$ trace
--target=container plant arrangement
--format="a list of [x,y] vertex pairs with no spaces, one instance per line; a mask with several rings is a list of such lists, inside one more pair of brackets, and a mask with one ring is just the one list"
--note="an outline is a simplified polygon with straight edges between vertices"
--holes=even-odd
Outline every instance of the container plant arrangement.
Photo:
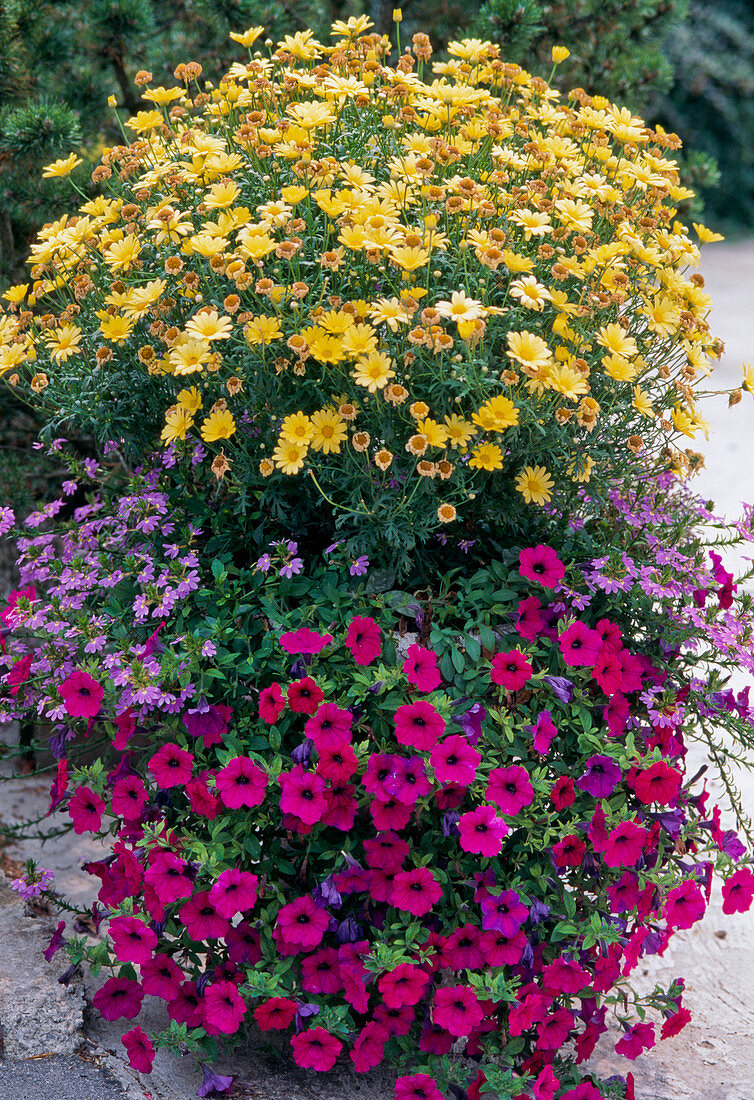
[[[738,810],[728,762],[751,754],[749,697],[725,686],[731,667],[751,668],[751,604],[722,560],[725,547],[752,540],[751,515],[726,525],[688,487],[701,457],[684,445],[706,426],[698,405],[720,345],[710,334],[697,246],[675,218],[684,190],[672,157],[678,139],[577,88],[566,100],[483,41],[454,42],[441,65],[421,33],[391,66],[389,45],[363,17],[333,24],[331,46],[299,33],[262,52],[262,27],[232,37],[249,52],[215,88],[202,83],[198,64],[180,64],[170,89],[137,75],[146,108],[124,122],[128,134],[93,173],[103,192],[42,232],[32,251],[30,283],[9,288],[1,321],[0,372],[45,411],[47,444],[71,468],[61,496],[16,529],[22,584],[1,616],[6,627],[2,719],[34,712],[55,725],[49,745],[59,762],[50,802],[76,830],[106,837],[111,852],[88,868],[101,882],[90,938],[60,926],[49,948],[108,976],[93,1003],[108,1019],[136,1020],[145,996],[166,1002],[165,1029],[148,1036],[137,1023],[122,1038],[134,1067],[149,1072],[157,1045],[196,1052],[212,1089],[231,1086],[211,1065],[249,1027],[287,1034],[297,1065],[325,1072],[347,1057],[360,1074],[386,1060],[398,1067],[395,1100],[488,1096],[576,1100],[632,1096],[631,1076],[599,1082],[587,1061],[611,1014],[623,1030],[616,1049],[631,1059],[689,1021],[680,981],[641,997],[629,991],[631,971],[703,915],[717,873],[727,913],[748,909],[754,893],[748,824]],[[683,763],[692,738],[703,738],[723,777],[737,832]],[[70,455],[61,436],[72,426],[96,439],[97,457]],[[47,168],[64,177],[75,156]]]

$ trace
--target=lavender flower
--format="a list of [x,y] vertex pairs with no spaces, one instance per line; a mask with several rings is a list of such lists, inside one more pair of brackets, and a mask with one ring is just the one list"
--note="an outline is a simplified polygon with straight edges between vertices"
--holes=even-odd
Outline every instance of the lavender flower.
[[349,568],[349,572],[351,576],[362,576],[366,574],[369,566],[369,559],[364,554],[353,561]]

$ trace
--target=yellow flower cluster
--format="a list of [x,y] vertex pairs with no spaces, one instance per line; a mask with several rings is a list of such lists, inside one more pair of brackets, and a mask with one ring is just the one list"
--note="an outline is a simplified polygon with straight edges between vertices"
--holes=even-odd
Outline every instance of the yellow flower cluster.
[[[230,37],[250,52],[216,87],[199,85],[199,65],[178,66],[179,88],[146,87],[141,94],[154,107],[126,120],[134,141],[108,150],[92,176],[104,192],[44,229],[31,250],[31,282],[10,288],[0,318],[0,374],[20,385],[22,368],[48,374],[47,399],[59,397],[78,375],[99,371],[103,382],[124,363],[137,364],[165,410],[161,442],[223,443],[230,463],[243,452],[247,480],[291,477],[305,470],[336,484],[338,473],[383,486],[393,477],[402,501],[444,486],[459,508],[500,475],[527,503],[546,504],[560,481],[582,483],[609,462],[617,438],[652,438],[655,451],[706,428],[695,401],[695,385],[719,350],[705,321],[711,304],[699,275],[685,273],[699,262],[699,249],[676,218],[676,205],[688,196],[671,155],[678,140],[603,99],[577,90],[564,101],[544,81],[503,60],[498,46],[475,40],[450,43],[449,60],[424,73],[432,49],[422,34],[394,67],[387,63],[389,46],[363,17],[333,24],[331,45],[318,42],[310,31],[284,37],[270,57],[252,51],[263,28]],[[440,524],[456,519],[456,506],[446,501],[435,510]],[[47,175],[65,175],[77,159],[50,164]],[[698,225],[699,240],[718,239]]]

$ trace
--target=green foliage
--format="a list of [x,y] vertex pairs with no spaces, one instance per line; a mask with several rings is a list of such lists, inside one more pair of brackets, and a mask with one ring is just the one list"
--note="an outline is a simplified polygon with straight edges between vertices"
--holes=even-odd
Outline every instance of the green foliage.
[[[754,12],[750,4],[741,0],[719,0],[714,4],[692,0],[689,17],[666,38],[664,48],[675,72],[672,88],[658,96],[651,115],[677,133],[706,171],[697,177],[711,224],[728,229],[754,226],[754,153],[750,139],[754,129]],[[710,164],[714,159],[719,167],[709,172]]]

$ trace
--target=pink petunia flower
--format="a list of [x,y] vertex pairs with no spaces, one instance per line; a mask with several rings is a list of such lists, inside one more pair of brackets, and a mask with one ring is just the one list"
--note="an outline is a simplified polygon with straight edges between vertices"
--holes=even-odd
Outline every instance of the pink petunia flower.
[[272,1030],[286,1030],[293,1021],[298,1010],[298,1006],[296,1002],[290,999],[281,997],[273,997],[259,1004],[254,1011],[254,1018],[261,1030],[265,1031]]
[[438,1087],[435,1079],[426,1074],[420,1073],[412,1075],[401,1076],[395,1081],[394,1100],[443,1100],[443,1096]]
[[10,693],[11,697],[16,697],[22,685],[29,679],[33,660],[33,654],[27,654],[16,661],[6,676],[6,682],[10,688]]
[[503,687],[508,691],[518,691],[528,683],[533,673],[533,668],[521,651],[517,649],[495,654],[492,660],[490,675],[492,683]]
[[334,995],[344,988],[344,984],[340,976],[338,954],[337,950],[331,947],[325,948],[320,947],[317,951],[303,959],[301,963],[301,985],[306,992],[316,995]]
[[630,867],[635,866],[641,856],[649,834],[647,830],[631,821],[622,822],[611,831],[607,838],[604,859],[607,866],[614,867]]
[[273,935],[277,942],[283,940],[288,945],[302,951],[311,951],[319,945],[329,927],[330,919],[327,911],[317,905],[311,896],[305,895],[287,904],[279,910]]
[[332,634],[323,635],[303,626],[296,631],[288,632],[280,636],[279,643],[286,652],[292,655],[314,655],[333,642]]
[[345,643],[356,663],[361,666],[368,665],[381,655],[382,649],[381,633],[379,625],[371,618],[357,616],[351,621],[346,636]]
[[140,965],[141,979],[144,993],[168,1001],[172,1000],[177,996],[183,977],[183,972],[176,962],[169,956],[157,953]]
[[367,1072],[381,1063],[384,1057],[384,1046],[389,1036],[388,1030],[378,1022],[372,1021],[364,1026],[355,1041],[350,1054],[356,1073]]
[[575,800],[575,787],[573,779],[569,776],[561,776],[555,782],[550,793],[550,797],[557,811],[559,811],[572,805]]
[[189,1028],[197,1027],[202,1025],[202,1001],[194,983],[190,981],[184,981],[181,985],[176,996],[167,1004],[167,1014],[169,1018],[179,1023],[186,1023]]
[[394,716],[396,738],[400,744],[410,746],[420,751],[430,751],[437,742],[445,729],[445,721],[433,706],[424,700],[419,700],[411,704],[405,704],[397,709]]
[[635,792],[640,801],[645,804],[655,803],[659,805],[666,805],[675,801],[679,793],[682,777],[680,772],[672,768],[664,761],[658,761],[647,768],[628,777],[628,784]]
[[184,786],[191,779],[194,756],[174,743],[169,742],[157,751],[149,760],[148,767],[154,776],[158,786],[163,790],[177,786]]
[[358,759],[349,742],[343,741],[332,745],[318,752],[316,771],[321,777],[337,785],[345,782],[353,776],[358,767]]
[[217,939],[222,939],[228,934],[230,927],[229,921],[219,914],[212,903],[208,891],[199,891],[189,898],[180,908],[178,914],[179,919],[186,929],[190,938],[198,943],[208,940]]
[[536,597],[528,597],[519,603],[516,624],[516,628],[520,636],[525,640],[534,643],[544,631],[546,626],[545,608]]
[[73,822],[75,833],[79,835],[85,832],[96,832],[100,829],[102,816],[105,808],[105,804],[102,798],[87,786],[83,786],[78,788],[69,801],[68,806],[68,812]]
[[299,681],[292,682],[287,689],[287,698],[289,707],[296,713],[314,714],[324,699],[324,693],[310,677],[305,677]]
[[514,966],[521,960],[527,941],[525,934],[519,929],[510,936],[498,929],[488,929],[482,932],[480,939],[480,949],[487,964],[493,966]]
[[229,809],[237,809],[243,807],[255,807],[263,802],[268,780],[267,774],[250,757],[236,757],[216,774],[215,785],[224,806]]
[[481,1024],[484,1018],[484,1011],[473,988],[461,985],[446,986],[436,990],[431,1009],[433,1022],[456,1037],[468,1036],[474,1028]]
[[282,813],[292,813],[308,825],[312,825],[319,821],[327,810],[327,803],[324,793],[326,784],[321,775],[307,771],[299,764],[289,771],[281,773],[278,780],[282,791],[280,801]]
[[185,861],[181,859],[172,852],[166,851],[157,851],[150,858],[149,865],[144,876],[145,883],[153,890],[161,903],[167,905],[191,895],[193,888],[192,882],[188,875],[188,867]]
[[743,867],[736,870],[722,885],[723,911],[727,916],[737,912],[743,913],[750,909],[754,898],[754,875],[748,867]]
[[529,910],[515,890],[505,890],[496,895],[486,894],[481,898],[480,905],[482,912],[482,926],[484,930],[499,930],[509,937],[513,936],[529,916]]
[[111,796],[111,803],[113,811],[121,816],[127,821],[138,821],[141,816],[142,811],[149,799],[149,795],[140,778],[135,775],[127,775],[117,780],[114,785]]
[[321,1027],[314,1027],[291,1037],[291,1046],[293,1050],[293,1057],[296,1064],[304,1068],[309,1068],[321,1072],[327,1072],[334,1066],[342,1049],[342,1043],[325,1029]]
[[275,724],[285,708],[286,704],[281,685],[274,681],[272,684],[262,690],[260,694],[258,712],[263,721],[270,725]]
[[419,691],[430,692],[439,687],[442,681],[437,665],[437,655],[432,651],[414,643],[408,648],[407,655],[403,663],[402,670],[409,683],[417,687]]
[[455,734],[446,738],[431,749],[430,762],[439,783],[452,783],[468,787],[474,782],[477,768],[481,761],[481,754],[471,746],[464,736]]
[[108,932],[113,944],[114,952],[119,961],[136,963],[140,965],[151,959],[153,950],[157,944],[157,937],[154,931],[137,918],[132,916],[117,916],[110,921]]
[[257,900],[258,877],[254,874],[231,867],[223,871],[209,891],[209,900],[221,917],[231,919],[238,913],[247,911],[253,908]]
[[113,1021],[122,1018],[131,1019],[138,1015],[141,1008],[144,994],[141,985],[137,982],[126,978],[114,977],[107,980],[103,986],[94,995],[92,1002],[94,1006],[106,1020]]
[[571,667],[586,667],[593,668],[597,662],[603,649],[602,639],[598,633],[587,626],[581,620],[577,620],[559,635],[558,642],[561,653],[566,664]]
[[343,709],[332,703],[326,702],[320,705],[315,713],[307,721],[304,729],[305,735],[313,741],[318,751],[335,744],[345,741],[349,741],[353,717],[351,712]]
[[431,871],[426,866],[406,871],[400,872],[396,875],[393,885],[392,905],[398,909],[420,917],[428,913],[442,896],[443,892]]
[[706,907],[704,897],[699,884],[690,880],[686,880],[682,883],[669,891],[666,900],[663,913],[668,928],[687,929],[703,917]]
[[548,753],[553,739],[557,734],[557,730],[553,722],[551,713],[548,709],[540,712],[533,727],[531,727],[533,748],[538,753],[545,757]]
[[431,978],[422,967],[408,963],[400,963],[390,971],[381,976],[378,982],[378,988],[385,1004],[389,1008],[398,1008],[404,1005],[414,1006],[422,999]]
[[458,823],[460,847],[464,850],[490,858],[500,853],[503,840],[510,830],[502,818],[497,817],[492,806],[482,805],[462,815]]
[[537,1050],[557,1050],[564,1045],[574,1024],[574,1016],[566,1009],[559,1009],[549,1015],[537,1025]]
[[485,797],[498,806],[503,814],[514,816],[534,800],[534,792],[527,773],[525,769],[518,765],[512,765],[508,767],[494,769],[490,772]]
[[206,987],[201,1003],[200,1011],[203,1029],[210,1035],[227,1034],[235,1034],[239,1029],[247,1008],[246,1004],[233,983],[229,981],[220,981]]
[[58,687],[67,713],[72,717],[94,717],[100,712],[105,689],[82,670],[75,670]]
[[156,1051],[153,1044],[141,1027],[136,1027],[122,1036],[121,1041],[128,1054],[129,1065],[140,1073],[151,1073]]
[[646,1050],[652,1049],[655,1045],[655,1027],[653,1023],[644,1022],[633,1025],[615,1045],[615,1052],[633,1061]]
[[539,544],[535,547],[522,550],[519,555],[519,572],[525,579],[538,583],[547,588],[555,588],[563,579],[565,575],[565,567],[554,550],[546,545]]

